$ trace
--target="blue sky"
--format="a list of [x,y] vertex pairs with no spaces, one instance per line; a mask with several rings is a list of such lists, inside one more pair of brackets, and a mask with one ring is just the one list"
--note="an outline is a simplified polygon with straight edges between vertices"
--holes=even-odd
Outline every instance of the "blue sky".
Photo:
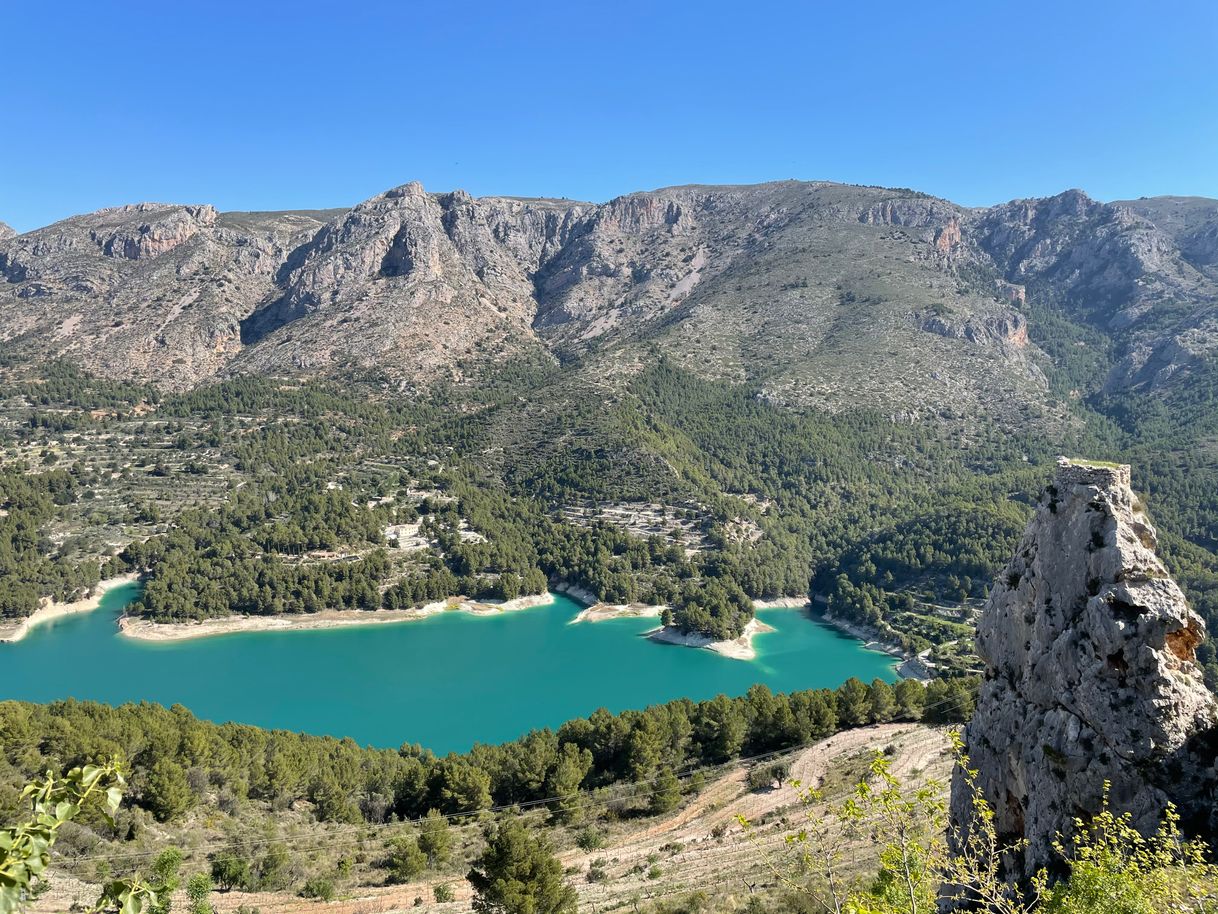
[[428,189],[605,200],[620,193],[679,183],[723,183],[798,178],[913,187],[975,206],[1079,186],[1101,199],[1169,193],[1218,196],[1218,4],[1211,2],[1004,2],[698,2],[332,2],[72,2],[0,0],[0,218],[24,231],[77,212],[138,200],[210,202],[224,210],[346,206],[408,180],[421,180]]

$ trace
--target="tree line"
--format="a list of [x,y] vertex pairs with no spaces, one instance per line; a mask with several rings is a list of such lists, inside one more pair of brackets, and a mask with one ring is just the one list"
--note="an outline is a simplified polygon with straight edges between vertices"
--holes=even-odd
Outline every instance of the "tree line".
[[465,813],[495,806],[548,800],[555,816],[566,821],[578,815],[580,792],[621,783],[656,785],[688,769],[800,746],[846,728],[893,720],[960,721],[971,715],[975,681],[936,681],[925,687],[913,680],[864,683],[852,678],[838,689],[776,694],[759,684],[738,699],[722,695],[703,702],[681,700],[615,715],[603,709],[554,729],[537,730],[503,745],[476,745],[466,753],[439,756],[410,743],[396,750],[359,747],[354,741],[197,720],[184,708],[141,703],[112,707],[91,702],[63,701],[43,705],[0,701],[4,772],[0,780],[0,815],[8,815],[19,805],[18,784],[47,769],[59,771],[117,756],[130,767],[132,828],[141,815],[172,822],[211,796],[223,804],[255,800],[280,803],[308,800],[320,821],[372,822],[423,817],[433,808],[443,814]]

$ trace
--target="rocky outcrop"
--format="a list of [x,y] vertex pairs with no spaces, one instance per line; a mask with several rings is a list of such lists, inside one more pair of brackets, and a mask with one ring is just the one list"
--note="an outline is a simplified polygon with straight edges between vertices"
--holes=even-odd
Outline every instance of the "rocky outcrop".
[[21,351],[29,364],[48,358],[69,358],[82,368],[98,374],[152,381],[170,388],[186,388],[219,374],[240,350],[240,321],[273,291],[278,270],[296,247],[315,234],[329,214],[284,213],[276,214],[233,213],[220,215],[209,205],[185,206],[146,203],[103,210],[0,241],[0,340],[6,348]]
[[0,242],[17,236],[17,232],[13,228],[4,222],[0,222]]
[[985,316],[968,316],[961,320],[938,314],[926,316],[919,323],[923,330],[948,338],[965,340],[977,344],[995,343],[1017,349],[1024,349],[1028,344],[1027,319],[1016,311],[1004,311]]
[[460,379],[530,349],[542,349],[531,327],[537,309],[534,276],[579,228],[586,205],[555,201],[490,198],[475,200],[466,193],[428,194],[418,182],[396,188],[358,205],[324,227],[296,253],[280,276],[280,291],[242,322],[242,339],[248,347],[234,363],[236,370],[277,371],[375,370],[400,383]]
[[1184,258],[1199,269],[1208,270],[1211,276],[1218,276],[1218,232],[1218,200],[1196,197],[1164,196],[1127,201],[1120,201],[1116,204],[1149,221],[1172,238]]
[[158,206],[154,204],[139,204],[103,211],[97,215],[117,214],[121,216],[136,215],[149,217],[134,224],[125,220],[112,230],[94,230],[89,233],[105,255],[132,260],[155,257],[169,251],[193,237],[200,229],[214,225],[218,214],[211,205],[195,206]]
[[[965,746],[981,792],[994,811],[997,831],[1004,841],[1027,841],[1026,848],[1010,861],[1013,876],[1023,879],[1056,862],[1050,844],[1056,836],[1069,834],[1075,818],[1087,819],[1102,808],[1106,782],[1113,810],[1131,813],[1139,830],[1153,832],[1170,801],[1195,825],[1207,821],[1213,805],[1215,704],[1194,658],[1205,629],[1156,555],[1156,534],[1131,489],[1129,466],[1077,464],[1063,460],[1028,526],[1018,550],[994,587],[978,625],[977,649],[986,669],[976,712],[964,731]],[[954,825],[967,828],[971,811],[970,796],[958,770],[951,799]]]
[[1203,365],[1204,354],[1218,347],[1218,338],[1209,328],[1218,304],[1218,272],[1213,265],[1218,256],[1218,206],[1212,201],[1169,198],[1105,205],[1074,189],[1050,198],[1016,201],[975,212],[968,235],[1006,281],[1065,306],[1074,315],[1112,336],[1117,357],[1106,386],[1110,392],[1133,387],[1160,389],[1179,374]]

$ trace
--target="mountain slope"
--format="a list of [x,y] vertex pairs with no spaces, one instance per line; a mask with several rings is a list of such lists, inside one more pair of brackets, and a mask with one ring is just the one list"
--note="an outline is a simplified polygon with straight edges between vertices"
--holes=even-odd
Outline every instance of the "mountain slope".
[[1056,366],[1037,346],[1036,308],[1049,309],[1104,336],[1108,390],[1167,387],[1209,361],[1218,342],[1218,281],[1213,277],[1215,203],[1198,200],[1100,204],[1077,191],[974,210],[911,191],[792,181],[750,186],[686,186],[633,194],[602,204],[426,193],[418,183],[395,188],[345,211],[221,215],[210,207],[141,204],[80,216],[0,242],[0,340],[26,360],[68,356],[90,371],[181,388],[231,373],[375,376],[402,388],[481,378],[517,361],[580,362],[608,383],[650,361],[656,346],[701,375],[755,382],[775,402],[843,409],[873,406],[895,416],[1037,415],[1056,410],[1046,377]]
[[326,213],[219,214],[211,207],[138,204],[75,217],[0,243],[0,316],[0,336],[12,350],[30,359],[66,357],[102,375],[154,381],[172,387],[186,387],[218,373],[240,349],[239,321],[274,288],[275,275],[293,249],[317,232]]

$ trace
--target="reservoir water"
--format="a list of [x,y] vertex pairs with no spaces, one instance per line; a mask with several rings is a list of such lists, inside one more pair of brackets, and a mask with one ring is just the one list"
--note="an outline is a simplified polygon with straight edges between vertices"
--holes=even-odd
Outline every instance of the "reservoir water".
[[98,610],[37,626],[21,642],[0,645],[0,698],[42,702],[71,697],[115,704],[142,700],[183,705],[201,718],[338,736],[388,748],[416,742],[439,753],[512,739],[536,727],[553,726],[603,707],[617,712],[683,697],[699,700],[721,693],[740,695],[757,682],[779,691],[836,686],[848,678],[895,680],[893,659],[814,621],[801,609],[761,609],[759,616],[777,631],[755,636],[756,661],[731,660],[708,651],[658,644],[638,636],[658,624],[654,619],[625,618],[595,623],[569,624],[582,607],[562,594],[545,606],[493,616],[448,612],[419,621],[308,631],[241,633],[169,643],[142,642],[119,636],[115,620],[139,591],[134,583],[107,592]]

